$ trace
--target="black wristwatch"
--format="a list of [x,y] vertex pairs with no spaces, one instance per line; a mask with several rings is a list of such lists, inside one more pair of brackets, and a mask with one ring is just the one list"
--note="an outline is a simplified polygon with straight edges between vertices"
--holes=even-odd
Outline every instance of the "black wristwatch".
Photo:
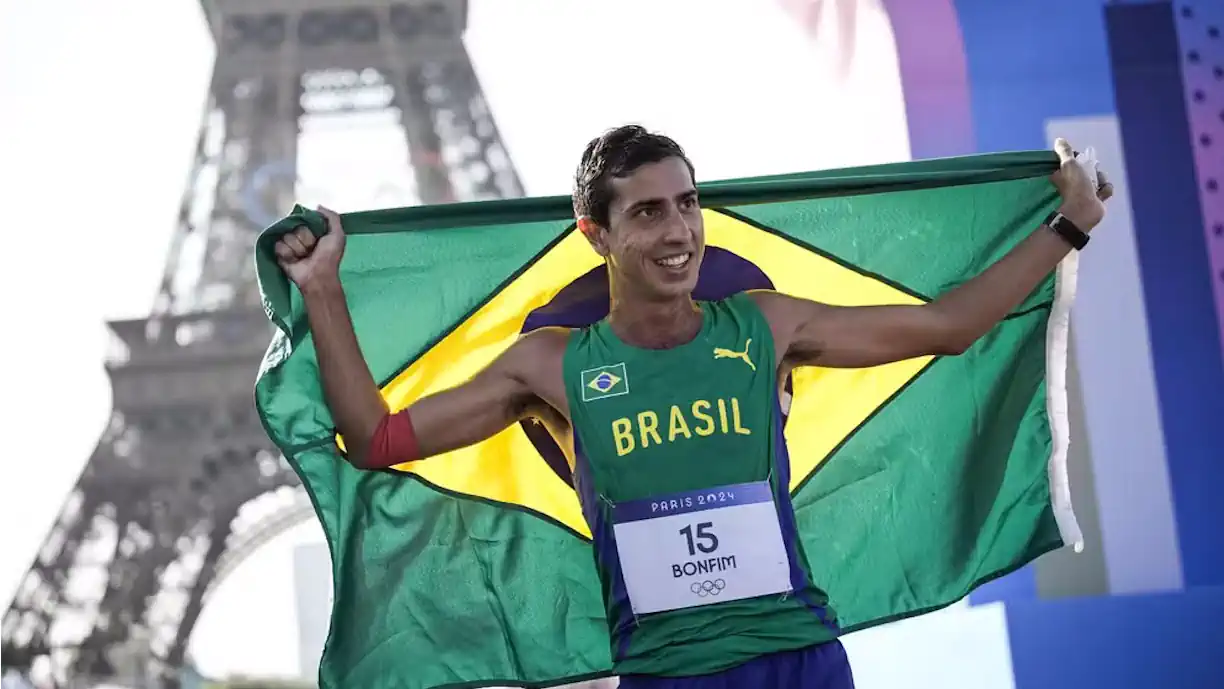
[[1090,239],[1089,235],[1081,230],[1070,219],[1056,211],[1049,214],[1043,223],[1077,250],[1081,250],[1086,246]]

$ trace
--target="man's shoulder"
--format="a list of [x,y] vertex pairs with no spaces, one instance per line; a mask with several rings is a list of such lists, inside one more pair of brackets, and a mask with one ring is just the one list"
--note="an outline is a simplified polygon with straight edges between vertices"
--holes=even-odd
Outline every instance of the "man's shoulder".
[[519,337],[506,352],[505,358],[516,364],[529,366],[547,362],[555,358],[558,362],[563,357],[570,338],[574,330],[566,327],[549,326],[535,329]]
[[756,308],[773,336],[775,346],[785,349],[789,340],[788,333],[792,332],[803,315],[803,301],[787,294],[770,289],[759,289],[742,293],[744,298]]
[[772,314],[779,309],[786,309],[785,303],[790,300],[788,296],[772,289],[752,289],[736,293],[722,300],[730,306],[737,306],[741,308],[745,306],[753,307],[762,313],[766,320],[770,319]]
[[773,289],[755,289],[741,293],[742,297],[752,303],[768,317],[780,310],[785,311],[793,310],[800,300],[793,296]]

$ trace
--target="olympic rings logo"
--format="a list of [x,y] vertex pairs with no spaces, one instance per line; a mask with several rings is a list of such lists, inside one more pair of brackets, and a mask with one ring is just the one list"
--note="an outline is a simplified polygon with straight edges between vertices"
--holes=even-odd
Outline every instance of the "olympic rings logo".
[[693,593],[700,597],[713,596],[719,595],[726,587],[726,583],[721,577],[712,581],[708,580],[691,584],[690,589]]

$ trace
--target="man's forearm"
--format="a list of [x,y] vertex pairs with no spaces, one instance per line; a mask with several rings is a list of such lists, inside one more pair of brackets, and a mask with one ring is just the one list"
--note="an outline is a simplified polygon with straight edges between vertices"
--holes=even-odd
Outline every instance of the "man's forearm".
[[360,467],[376,429],[388,410],[360,350],[342,288],[338,279],[326,279],[310,284],[302,289],[315,348],[325,399],[338,431],[344,438],[347,454]]
[[977,276],[938,298],[930,305],[942,313],[954,341],[952,349],[963,350],[986,333],[1022,303],[1072,249],[1066,241],[1047,227],[1041,226],[1004,257]]

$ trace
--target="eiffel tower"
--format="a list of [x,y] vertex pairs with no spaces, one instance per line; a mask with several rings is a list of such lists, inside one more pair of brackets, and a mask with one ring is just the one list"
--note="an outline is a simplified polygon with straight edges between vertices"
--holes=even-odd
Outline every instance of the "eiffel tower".
[[304,118],[349,118],[358,113],[381,112],[403,129],[417,198],[424,204],[522,195],[522,188],[493,121],[461,37],[467,22],[467,0],[200,0],[218,50],[208,100],[166,270],[150,317],[109,323],[119,347],[107,363],[115,405],[107,428],[4,615],[0,643],[5,667],[30,676],[49,676],[65,687],[115,680],[134,687],[175,687],[180,684],[189,638],[209,595],[224,576],[262,543],[312,515],[296,476],[268,441],[253,410],[253,382],[271,331],[261,310],[252,257],[254,237],[295,201],[298,140]]

